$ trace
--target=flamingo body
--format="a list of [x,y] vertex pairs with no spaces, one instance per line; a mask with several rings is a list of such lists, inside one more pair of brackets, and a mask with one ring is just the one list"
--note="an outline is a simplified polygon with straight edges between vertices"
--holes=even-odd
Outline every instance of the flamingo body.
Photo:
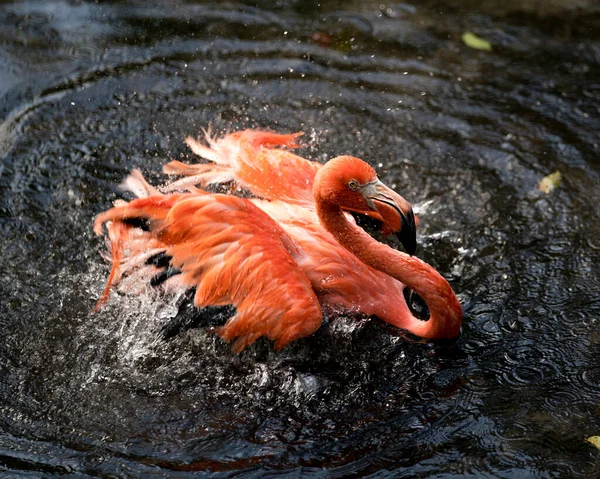
[[295,259],[302,270],[306,274],[322,304],[338,312],[350,311],[371,316],[375,316],[394,325],[400,315],[410,314],[403,296],[404,285],[395,279],[368,266],[347,250],[341,247],[335,237],[320,224],[316,212],[310,209],[278,202],[266,202],[261,200],[255,201],[270,216],[294,239],[304,253]]

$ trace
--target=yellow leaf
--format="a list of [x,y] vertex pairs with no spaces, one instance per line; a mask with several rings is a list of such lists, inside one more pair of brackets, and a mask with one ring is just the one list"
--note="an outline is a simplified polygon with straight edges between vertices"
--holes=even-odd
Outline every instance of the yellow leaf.
[[540,181],[539,186],[539,190],[545,193],[549,193],[559,186],[562,178],[560,171],[557,171],[553,173],[546,176]]
[[592,436],[585,439],[589,442],[599,449],[600,449],[600,436]]
[[471,32],[467,31],[462,34],[462,39],[465,44],[469,47],[474,49],[486,51],[492,51],[492,46],[489,41],[477,36]]

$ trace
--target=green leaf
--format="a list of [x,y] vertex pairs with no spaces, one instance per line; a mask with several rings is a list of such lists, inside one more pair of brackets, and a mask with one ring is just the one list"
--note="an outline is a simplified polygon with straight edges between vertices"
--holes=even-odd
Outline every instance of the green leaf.
[[585,439],[589,442],[599,449],[600,449],[600,436],[592,436]]
[[539,186],[539,190],[545,193],[550,193],[559,186],[562,178],[560,171],[557,171],[553,173],[546,176],[540,181]]
[[477,36],[471,32],[467,31],[462,34],[462,39],[465,44],[469,47],[474,49],[486,51],[492,51],[492,46],[489,41]]

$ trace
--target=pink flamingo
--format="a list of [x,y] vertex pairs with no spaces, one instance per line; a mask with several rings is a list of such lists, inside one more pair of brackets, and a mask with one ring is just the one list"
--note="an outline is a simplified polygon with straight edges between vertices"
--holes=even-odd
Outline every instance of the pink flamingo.
[[[113,265],[106,289],[97,306],[106,300],[112,285],[118,283],[124,274],[129,275],[128,288],[144,285],[159,273],[175,288],[195,288],[194,304],[199,307],[234,304],[237,313],[216,331],[226,341],[235,340],[233,348],[239,352],[263,335],[274,341],[278,351],[294,340],[314,333],[322,323],[321,305],[340,311],[351,311],[375,316],[397,327],[427,339],[452,338],[459,334],[462,318],[461,306],[447,281],[433,268],[417,258],[379,243],[357,226],[348,212],[362,213],[382,221],[386,232],[396,232],[410,254],[416,248],[416,228],[411,206],[406,200],[379,181],[374,170],[362,160],[349,156],[336,157],[323,165],[303,159],[284,148],[295,148],[298,134],[284,135],[247,129],[214,141],[207,133],[208,147],[188,137],[187,142],[193,151],[212,163],[189,165],[173,161],[164,166],[165,173],[184,176],[158,190],[147,183],[137,170],[125,181],[125,187],[141,197],[128,203],[122,202],[96,217],[94,230],[101,235],[103,224],[108,223]],[[426,321],[416,318],[407,306],[403,293],[405,285],[417,292],[430,308],[430,318]],[[202,187],[230,181],[258,197],[250,199],[229,195],[207,193]]]

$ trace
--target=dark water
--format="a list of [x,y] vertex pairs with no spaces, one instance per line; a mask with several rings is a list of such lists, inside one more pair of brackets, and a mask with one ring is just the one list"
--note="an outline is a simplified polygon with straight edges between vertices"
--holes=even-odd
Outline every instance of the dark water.
[[[291,1],[213,4],[172,0],[151,8],[148,2],[0,2],[0,292],[0,475],[11,477],[189,477],[208,472],[218,476],[253,475],[413,477],[597,477],[600,473],[600,452],[584,439],[600,433],[600,14],[594,2],[494,2],[418,2],[412,3]],[[156,181],[162,164],[171,158],[190,159],[182,139],[211,124],[217,130],[259,127],[308,133],[303,155],[320,160],[349,152],[376,165],[382,178],[420,208],[419,254],[442,272],[459,294],[466,314],[461,339],[449,346],[413,343],[377,320],[331,317],[317,334],[275,355],[265,341],[236,356],[212,334],[196,329],[167,342],[156,341],[157,332],[173,313],[173,305],[116,296],[100,314],[90,314],[108,273],[98,254],[103,243],[91,233],[92,218],[120,195],[116,186],[132,167],[139,167]],[[459,38],[468,29],[493,42],[493,53],[468,49]],[[537,190],[540,179],[559,169],[564,179],[550,195]]]

